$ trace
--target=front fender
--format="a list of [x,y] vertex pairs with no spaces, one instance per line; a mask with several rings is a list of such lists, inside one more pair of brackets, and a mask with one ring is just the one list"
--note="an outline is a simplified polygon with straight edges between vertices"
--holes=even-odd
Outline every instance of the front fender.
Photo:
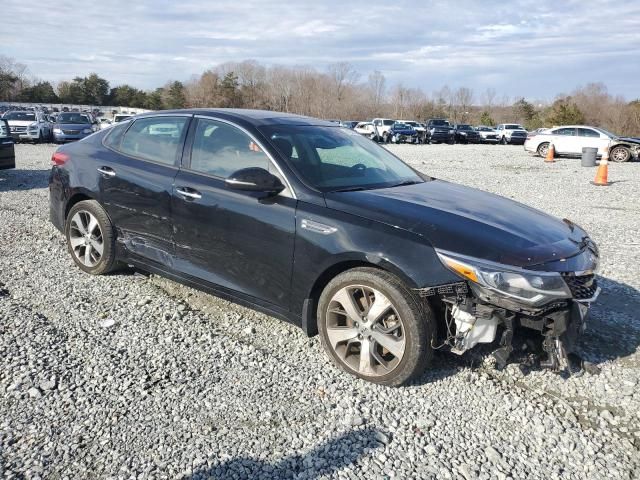
[[[316,282],[320,279],[336,265],[370,265],[379,267],[393,273],[404,281],[409,288],[420,288],[456,282],[460,279],[442,265],[433,247],[423,238],[416,234],[378,222],[335,210],[301,202],[298,207],[296,218],[297,225],[292,278],[292,308],[296,314],[302,313],[304,300],[310,298]],[[302,226],[303,220],[327,227],[323,233],[321,228],[311,229]]]

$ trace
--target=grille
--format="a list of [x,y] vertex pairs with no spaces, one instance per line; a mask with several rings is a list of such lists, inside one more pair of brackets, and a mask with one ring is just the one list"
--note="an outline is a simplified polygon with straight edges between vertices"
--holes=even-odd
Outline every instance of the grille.
[[574,298],[580,300],[584,300],[592,298],[597,289],[597,284],[594,273],[592,274],[577,276],[571,273],[563,273],[562,275],[570,290]]
[[26,126],[15,126],[10,128],[10,130],[13,132],[26,132],[27,128]]
[[64,135],[65,134],[74,135],[79,134],[79,130],[63,130]]

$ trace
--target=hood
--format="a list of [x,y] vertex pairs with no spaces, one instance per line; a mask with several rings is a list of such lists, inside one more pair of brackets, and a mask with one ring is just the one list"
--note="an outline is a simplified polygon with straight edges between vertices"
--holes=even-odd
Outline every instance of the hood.
[[581,252],[585,232],[573,224],[563,221],[520,203],[482,191],[436,179],[419,184],[389,188],[349,192],[330,192],[326,194],[327,205],[332,208],[407,230],[421,236],[434,247],[465,255],[519,267],[527,267],[574,256]]
[[618,137],[618,141],[619,140],[632,143],[636,143],[640,144],[640,138],[634,137]]
[[390,130],[396,133],[408,135],[414,134],[416,131],[415,129],[411,128],[399,128],[395,129],[393,128]]

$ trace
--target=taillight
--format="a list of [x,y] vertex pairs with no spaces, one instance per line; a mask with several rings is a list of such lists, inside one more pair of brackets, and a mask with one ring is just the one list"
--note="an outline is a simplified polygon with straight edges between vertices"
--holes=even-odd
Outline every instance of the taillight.
[[54,152],[51,159],[53,165],[55,165],[60,166],[64,164],[68,161],[70,157],[66,154],[62,152]]

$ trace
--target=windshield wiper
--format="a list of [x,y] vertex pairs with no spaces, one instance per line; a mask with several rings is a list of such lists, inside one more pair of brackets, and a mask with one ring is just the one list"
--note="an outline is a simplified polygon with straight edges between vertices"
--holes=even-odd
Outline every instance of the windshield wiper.
[[369,189],[368,187],[358,186],[352,186],[354,187],[349,187],[333,190],[329,191],[332,193],[337,192],[345,192],[360,191]]
[[395,187],[412,185],[420,183],[424,183],[419,181],[413,180],[406,180],[408,181],[404,181],[397,184],[391,185],[389,188]]

